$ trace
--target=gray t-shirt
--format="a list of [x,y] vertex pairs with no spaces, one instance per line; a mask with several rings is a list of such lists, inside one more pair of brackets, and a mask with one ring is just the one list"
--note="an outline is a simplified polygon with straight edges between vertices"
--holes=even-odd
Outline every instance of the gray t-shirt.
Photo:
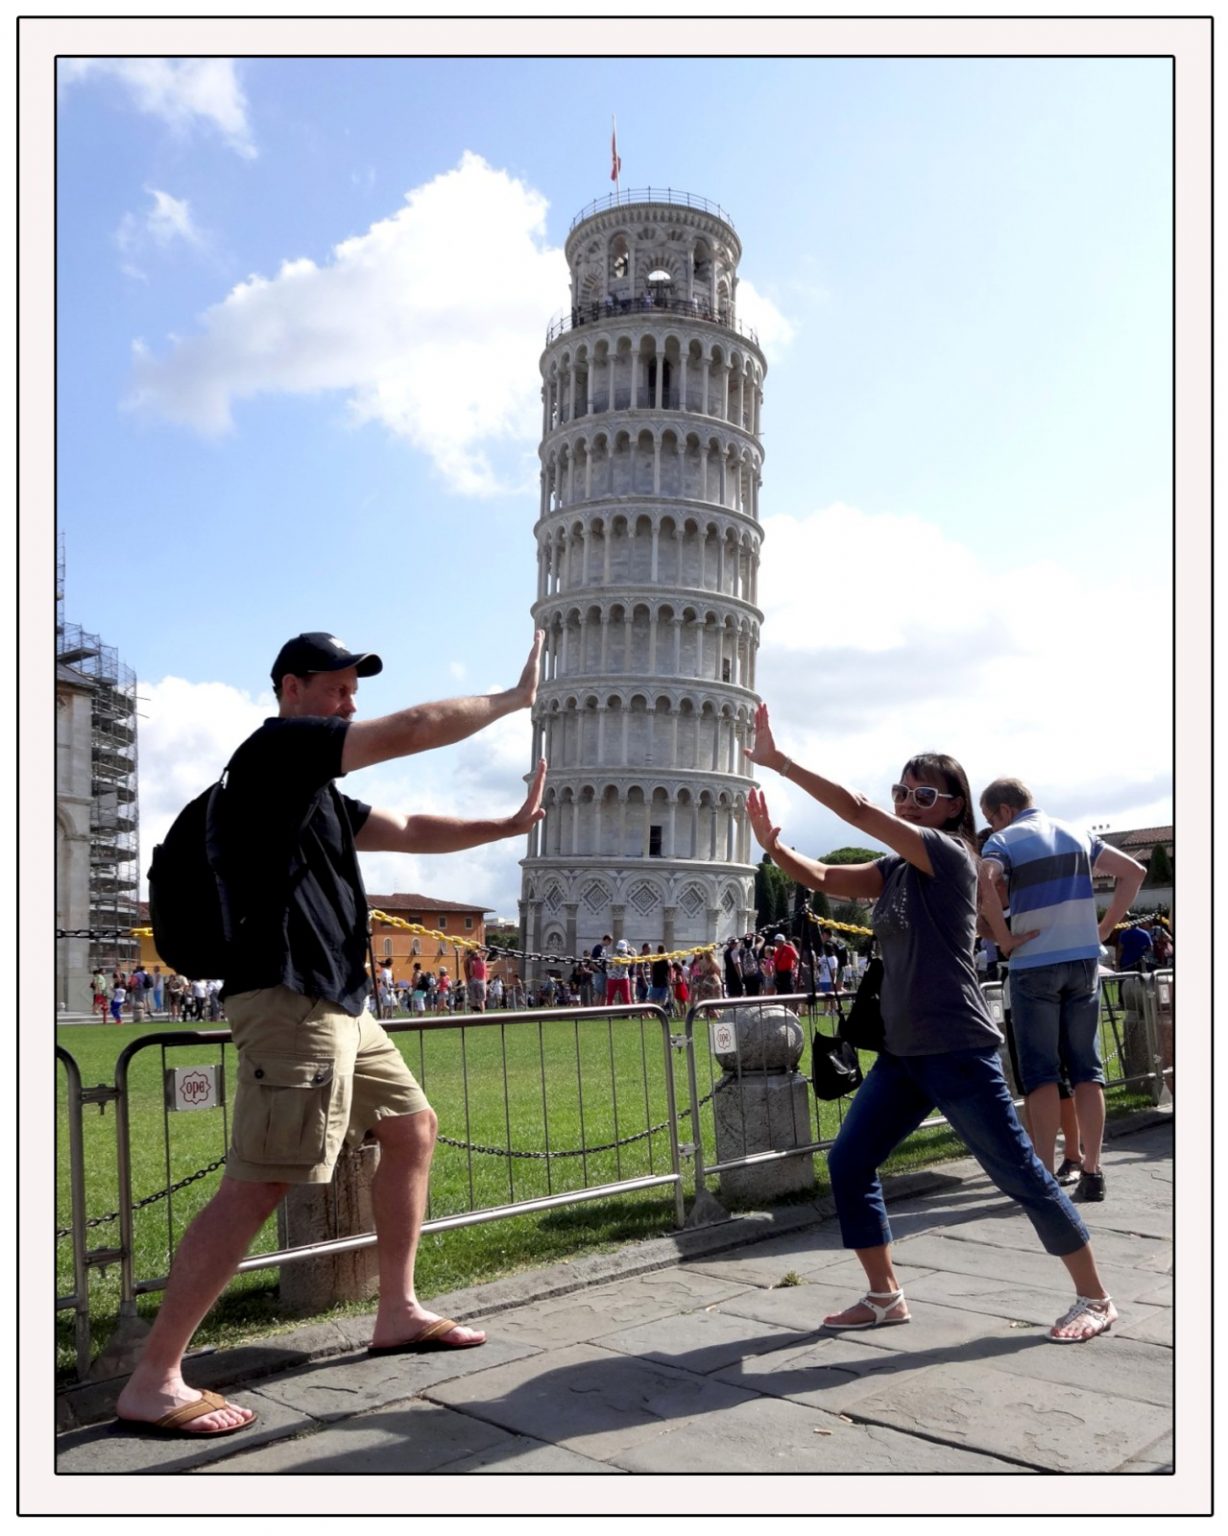
[[873,910],[873,925],[884,965],[882,1000],[886,1050],[897,1055],[926,1055],[956,1050],[997,1048],[1003,1038],[989,1016],[977,979],[973,958],[977,903],[977,871],[975,861],[961,838],[925,827],[922,834],[934,873],[927,876],[897,853],[875,861],[885,883]]

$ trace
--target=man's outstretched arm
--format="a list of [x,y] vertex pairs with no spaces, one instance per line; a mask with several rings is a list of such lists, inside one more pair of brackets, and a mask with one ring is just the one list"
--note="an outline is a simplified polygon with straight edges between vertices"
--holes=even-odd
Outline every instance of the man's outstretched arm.
[[509,817],[471,820],[427,815],[406,815],[374,808],[355,839],[356,848],[368,852],[384,851],[439,854],[452,852],[526,833],[545,816],[541,802],[547,766],[544,758],[537,764],[527,797],[519,810]]
[[341,771],[347,774],[363,767],[461,741],[506,715],[531,706],[536,698],[541,653],[544,642],[544,631],[536,631],[533,646],[518,683],[513,688],[494,694],[459,698],[420,705],[368,721],[352,720],[348,726],[342,752]]

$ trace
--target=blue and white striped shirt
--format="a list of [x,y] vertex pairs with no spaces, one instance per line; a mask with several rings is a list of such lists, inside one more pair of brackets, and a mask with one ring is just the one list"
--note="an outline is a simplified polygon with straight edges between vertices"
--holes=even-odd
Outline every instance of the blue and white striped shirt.
[[1052,819],[1036,808],[1029,808],[987,840],[981,853],[984,859],[997,861],[1008,877],[1011,932],[1039,931],[1038,937],[1012,951],[1009,962],[1012,971],[1098,957],[1101,949],[1091,873],[1105,846],[1101,838]]

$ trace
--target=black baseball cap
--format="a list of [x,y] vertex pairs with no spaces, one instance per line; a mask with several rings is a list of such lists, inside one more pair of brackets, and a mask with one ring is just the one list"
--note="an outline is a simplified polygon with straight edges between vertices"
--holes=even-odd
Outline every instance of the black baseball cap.
[[279,652],[271,670],[271,675],[275,688],[285,675],[306,676],[314,673],[329,672],[355,667],[360,677],[370,677],[382,671],[382,659],[374,653],[351,653],[340,640],[328,632],[303,632],[285,643]]

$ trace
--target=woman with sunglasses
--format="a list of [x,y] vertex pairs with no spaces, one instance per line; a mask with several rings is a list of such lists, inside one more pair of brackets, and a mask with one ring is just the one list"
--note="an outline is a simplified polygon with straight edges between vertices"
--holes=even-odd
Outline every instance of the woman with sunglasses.
[[988,1014],[973,965],[979,869],[967,777],[955,759],[931,753],[912,758],[892,791],[894,815],[792,761],[775,745],[766,705],[757,707],[751,761],[784,775],[845,822],[893,850],[870,864],[827,866],[782,845],[761,789],[752,789],[747,800],[751,825],[761,846],[794,881],[838,899],[874,900],[873,926],[884,967],[881,1000],[886,1044],[854,1096],[829,1157],[829,1172],[844,1244],[855,1251],[869,1283],[863,1299],[824,1320],[824,1328],[850,1330],[908,1323],[911,1317],[892,1264],[891,1237],[877,1168],[936,1105],[999,1189],[1020,1203],[1047,1251],[1061,1259],[1075,1285],[1076,1301],[1047,1334],[1055,1343],[1082,1342],[1108,1329],[1118,1316],[1097,1272],[1086,1228],[1066,1194],[1036,1156],[1016,1116],[998,1055],[1002,1037]]

